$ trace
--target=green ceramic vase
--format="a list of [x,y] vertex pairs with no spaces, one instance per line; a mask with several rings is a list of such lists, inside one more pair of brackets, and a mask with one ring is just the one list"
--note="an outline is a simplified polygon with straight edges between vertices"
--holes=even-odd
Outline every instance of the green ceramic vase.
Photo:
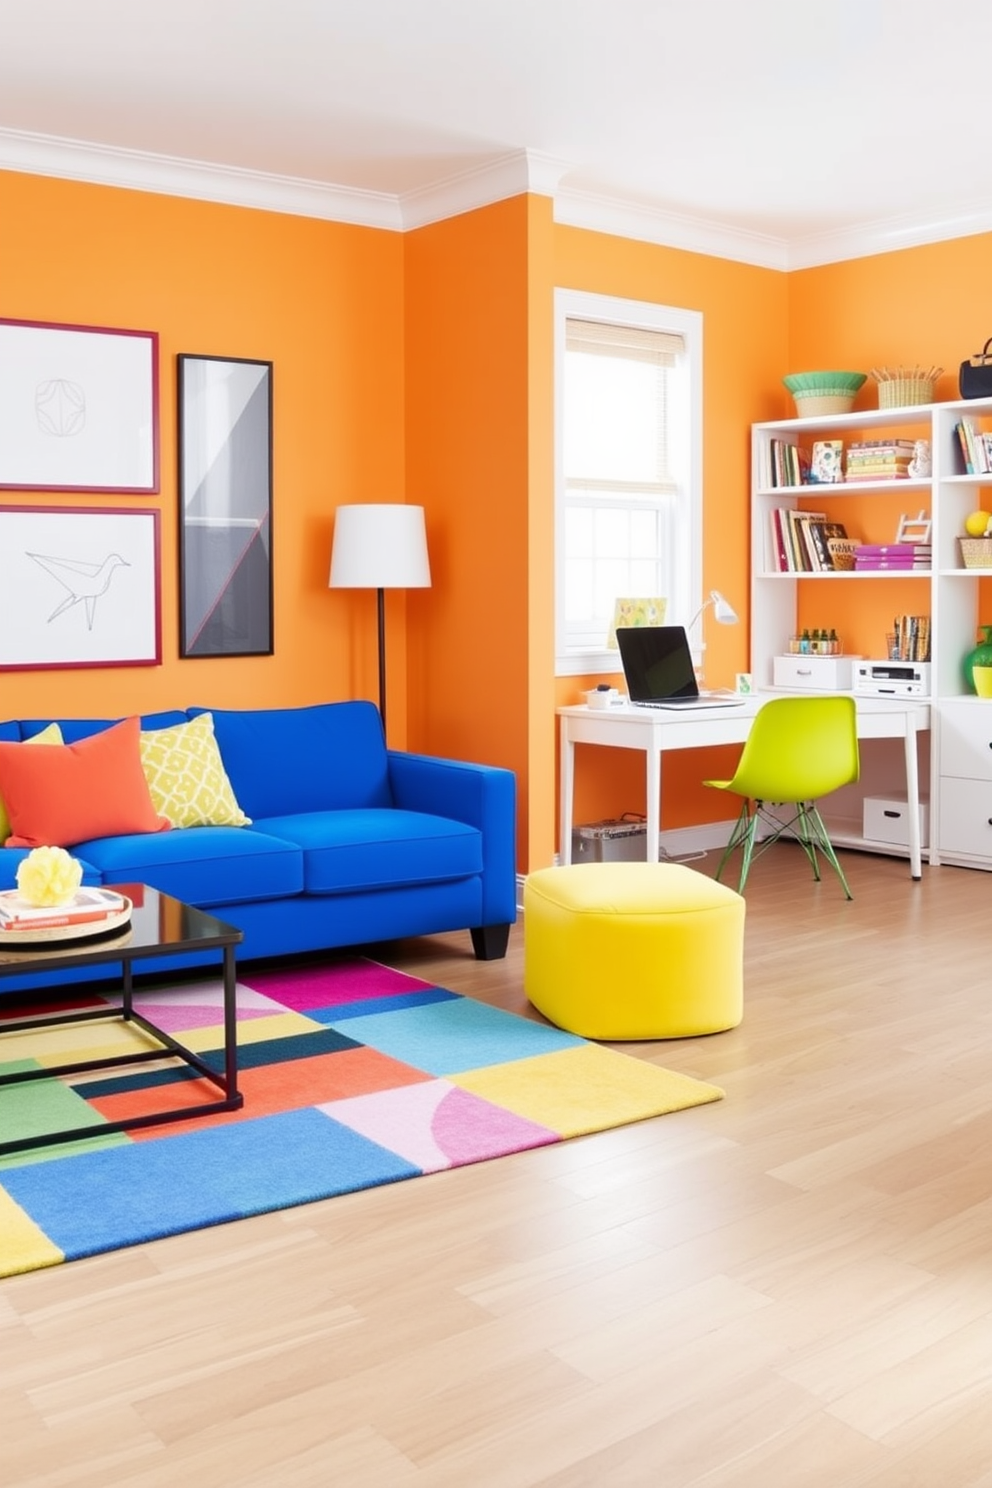
[[977,644],[963,659],[962,667],[965,683],[971,692],[976,692],[975,684],[972,670],[973,666],[992,666],[992,625],[979,625],[979,630],[984,634]]

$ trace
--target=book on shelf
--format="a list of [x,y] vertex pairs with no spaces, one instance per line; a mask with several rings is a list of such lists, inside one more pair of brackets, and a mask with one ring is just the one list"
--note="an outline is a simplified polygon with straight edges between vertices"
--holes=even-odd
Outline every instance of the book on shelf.
[[16,890],[0,892],[0,930],[40,929],[89,923],[113,918],[126,908],[127,902],[123,896],[112,890],[100,888],[81,888],[67,904],[42,906],[32,904]]
[[812,522],[826,520],[826,514],[822,512],[812,512],[788,509],[786,513],[792,559],[790,569],[799,572],[810,572],[817,571],[815,553],[809,533],[809,527]]
[[894,617],[893,626],[895,654],[888,659],[894,660],[926,662],[930,660],[930,617],[921,615],[902,615]]
[[842,439],[826,439],[815,441],[812,446],[810,461],[809,481],[813,484],[834,484],[843,482],[842,460],[844,447]]
[[849,538],[846,527],[840,522],[817,519],[810,524],[810,536],[818,558],[818,567],[820,571],[832,571],[836,570],[835,556],[836,550],[831,548],[831,543],[837,541],[845,541]]
[[955,427],[964,460],[966,474],[981,474],[992,473],[992,435],[985,434],[979,428],[975,419],[964,415]]

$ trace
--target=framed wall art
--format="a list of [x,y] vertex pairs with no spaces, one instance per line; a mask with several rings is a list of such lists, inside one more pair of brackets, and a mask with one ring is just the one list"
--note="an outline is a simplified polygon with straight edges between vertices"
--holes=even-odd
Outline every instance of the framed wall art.
[[272,487],[272,362],[182,354],[178,355],[180,656],[185,658],[273,654]]
[[159,491],[158,337],[150,332],[0,319],[0,489],[150,494]]
[[161,662],[160,591],[160,515],[157,510],[20,507],[0,507],[0,670],[141,665],[155,665]]

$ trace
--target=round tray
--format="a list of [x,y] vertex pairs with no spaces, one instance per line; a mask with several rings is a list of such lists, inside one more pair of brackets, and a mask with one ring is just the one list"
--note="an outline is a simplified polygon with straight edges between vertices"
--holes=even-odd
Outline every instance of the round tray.
[[38,945],[42,946],[83,939],[106,936],[125,928],[130,922],[132,902],[124,895],[124,905],[121,910],[98,920],[42,928],[0,929],[0,948],[13,949]]

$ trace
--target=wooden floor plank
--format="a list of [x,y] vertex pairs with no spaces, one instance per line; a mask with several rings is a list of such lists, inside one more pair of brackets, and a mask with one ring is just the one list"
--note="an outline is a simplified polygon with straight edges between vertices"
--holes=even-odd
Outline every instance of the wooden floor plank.
[[[593,1488],[936,1488],[992,1488],[992,1274],[987,1266],[992,1219],[992,1038],[990,877],[960,869],[929,869],[913,884],[901,860],[845,853],[852,903],[830,881],[814,884],[799,853],[783,844],[758,861],[747,892],[744,1022],[723,1035],[622,1046],[629,1054],[721,1085],[723,1102],[504,1159],[165,1240],[0,1282],[0,1475],[5,1488],[168,1488],[187,1480],[246,1488]],[[375,948],[383,962],[539,1021],[523,995],[523,925],[516,926],[505,961],[476,963],[462,934]]]

